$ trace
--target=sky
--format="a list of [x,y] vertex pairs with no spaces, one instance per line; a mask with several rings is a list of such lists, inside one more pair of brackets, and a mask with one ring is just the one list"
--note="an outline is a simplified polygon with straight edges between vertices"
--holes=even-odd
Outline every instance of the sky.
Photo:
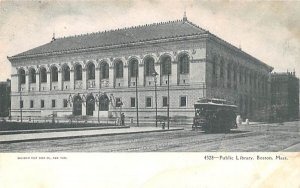
[[216,35],[262,61],[273,67],[276,72],[296,70],[296,75],[300,78],[300,2],[290,1],[218,1],[198,1],[188,0],[184,1],[168,0],[150,0],[86,1],[0,1],[0,82],[10,78],[11,70],[11,66],[6,56],[12,56],[49,42],[50,42],[54,32],[56,37],[59,37],[82,34],[120,28],[182,19],[185,9],[188,20]]

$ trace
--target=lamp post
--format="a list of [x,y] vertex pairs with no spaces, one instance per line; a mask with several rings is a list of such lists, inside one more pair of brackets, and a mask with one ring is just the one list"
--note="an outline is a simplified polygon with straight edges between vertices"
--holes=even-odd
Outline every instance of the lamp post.
[[157,128],[157,76],[158,74],[155,70],[152,75],[154,77],[155,89],[155,113],[156,117],[155,115],[156,119],[155,124]]
[[135,76],[136,78],[135,82],[136,80],[135,84],[136,94],[136,114],[137,118],[136,116],[137,120],[136,119],[137,123],[137,127],[139,127],[139,120],[138,105],[138,62],[136,62],[135,70],[136,74]]

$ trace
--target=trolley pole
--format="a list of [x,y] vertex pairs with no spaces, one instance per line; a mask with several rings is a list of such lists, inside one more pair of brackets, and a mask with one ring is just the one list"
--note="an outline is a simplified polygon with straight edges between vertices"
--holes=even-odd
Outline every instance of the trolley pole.
[[21,124],[22,122],[22,113],[23,103],[21,107],[22,96],[22,92],[20,87],[20,105],[19,103],[20,107],[20,112]]
[[168,123],[167,121],[168,130],[169,128],[170,119],[169,115],[170,101],[169,88],[169,84],[170,86],[169,81],[169,69],[168,71],[168,78],[167,76],[168,82],[168,100],[167,113]]

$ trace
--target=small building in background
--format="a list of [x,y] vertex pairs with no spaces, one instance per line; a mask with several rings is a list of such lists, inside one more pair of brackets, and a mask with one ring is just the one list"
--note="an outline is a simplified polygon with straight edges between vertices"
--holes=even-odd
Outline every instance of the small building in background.
[[5,117],[9,116],[10,112],[10,100],[11,84],[11,80],[9,79],[6,80],[8,81],[0,82],[0,117]]
[[271,106],[272,114],[270,118],[274,121],[282,121],[298,119],[299,115],[299,79],[295,76],[295,72],[284,72],[282,73],[272,73],[271,78]]

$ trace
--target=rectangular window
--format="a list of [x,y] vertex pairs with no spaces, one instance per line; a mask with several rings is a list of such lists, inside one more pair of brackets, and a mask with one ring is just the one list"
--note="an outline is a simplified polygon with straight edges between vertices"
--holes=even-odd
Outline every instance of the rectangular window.
[[146,107],[152,107],[152,98],[150,97],[146,97]]
[[121,100],[121,98],[114,98],[116,99],[116,103],[115,106],[117,107],[121,107],[123,104]]
[[23,108],[23,100],[21,100],[20,103],[20,108]]
[[44,108],[44,100],[41,100],[41,108]]
[[67,99],[63,99],[63,107],[68,107],[68,100]]
[[52,108],[55,108],[56,106],[56,101],[54,100],[52,100]]
[[186,107],[187,103],[187,97],[185,96],[181,96],[180,99],[180,107]]
[[136,99],[132,97],[130,100],[131,107],[135,107],[136,100],[134,100]]
[[163,99],[163,107],[167,107],[168,105],[168,98],[164,96]]
[[30,100],[30,108],[33,108],[34,106],[34,101],[32,100]]

